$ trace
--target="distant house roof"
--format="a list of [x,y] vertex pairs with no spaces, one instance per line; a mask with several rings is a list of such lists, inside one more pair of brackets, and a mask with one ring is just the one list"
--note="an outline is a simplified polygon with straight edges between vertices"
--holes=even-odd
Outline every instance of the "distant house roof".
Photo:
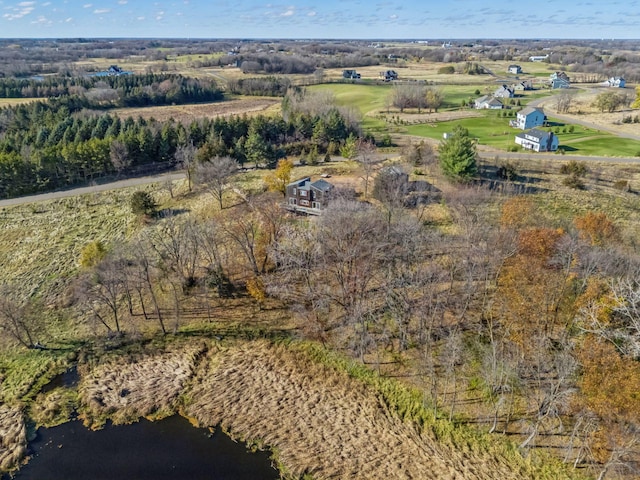
[[503,108],[503,103],[499,99],[494,97],[490,95],[485,95],[480,97],[474,101],[476,108],[485,108],[496,107]]
[[537,112],[543,113],[543,111],[541,108],[528,106],[517,113],[520,115],[526,116],[532,113]]
[[494,93],[495,98],[496,97],[512,97],[515,91],[506,85],[503,85],[497,89]]

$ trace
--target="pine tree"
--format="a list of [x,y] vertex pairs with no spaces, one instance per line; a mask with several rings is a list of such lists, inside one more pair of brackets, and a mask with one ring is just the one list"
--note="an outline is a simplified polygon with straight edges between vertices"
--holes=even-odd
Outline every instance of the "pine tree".
[[474,177],[477,171],[476,160],[476,146],[467,129],[458,124],[454,129],[452,134],[440,143],[438,150],[440,159],[440,164],[444,175],[455,181],[467,181]]

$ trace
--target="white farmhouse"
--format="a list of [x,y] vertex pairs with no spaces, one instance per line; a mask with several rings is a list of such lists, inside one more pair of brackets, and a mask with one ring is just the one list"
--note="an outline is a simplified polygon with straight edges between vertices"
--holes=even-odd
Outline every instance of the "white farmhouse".
[[533,129],[519,134],[515,138],[515,143],[526,149],[529,149],[538,152],[557,151],[559,144],[559,138],[551,132],[535,129]]
[[499,99],[489,95],[484,96],[480,97],[474,101],[474,108],[479,109],[503,109],[503,104]]
[[514,90],[508,86],[507,85],[503,85],[495,91],[493,95],[494,97],[499,98],[513,98],[514,96]]
[[526,107],[517,113],[515,122],[511,121],[511,126],[520,129],[525,130],[544,125],[546,117],[542,109],[534,107]]
[[604,82],[605,86],[612,87],[621,88],[625,88],[625,79],[621,77],[610,77],[609,79]]

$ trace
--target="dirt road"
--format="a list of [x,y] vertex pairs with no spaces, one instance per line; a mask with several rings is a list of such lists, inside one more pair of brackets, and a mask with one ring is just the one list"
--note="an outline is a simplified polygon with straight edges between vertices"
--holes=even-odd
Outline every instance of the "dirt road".
[[9,199],[0,200],[0,208],[3,207],[39,202],[49,200],[63,198],[121,188],[123,188],[181,179],[185,177],[184,172],[174,172],[151,176],[134,178],[89,186],[40,194]]

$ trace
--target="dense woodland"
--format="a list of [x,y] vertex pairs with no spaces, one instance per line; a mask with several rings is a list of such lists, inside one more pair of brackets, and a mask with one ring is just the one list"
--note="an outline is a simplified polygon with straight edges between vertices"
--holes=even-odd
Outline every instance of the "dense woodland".
[[80,105],[86,108],[132,107],[218,101],[223,98],[223,94],[213,80],[193,79],[177,75],[155,74],[145,74],[143,75],[126,75],[91,77],[45,77],[37,79],[0,78],[0,98],[48,98],[73,97],[73,103],[76,109]]
[[181,162],[185,168],[184,158],[176,158],[176,152],[190,146],[198,150],[197,157],[186,162],[205,161],[218,156],[229,156],[241,164],[249,162],[260,167],[274,167],[278,159],[288,155],[314,150],[318,154],[330,151],[333,155],[349,136],[358,134],[357,119],[328,104],[313,104],[304,101],[304,92],[298,92],[288,101],[287,118],[237,116],[230,118],[202,119],[194,120],[188,124],[129,118],[122,120],[115,116],[86,109],[83,98],[74,96],[2,109],[0,113],[0,198],[7,198],[69,186],[109,174],[126,174],[141,166],[164,168]]

